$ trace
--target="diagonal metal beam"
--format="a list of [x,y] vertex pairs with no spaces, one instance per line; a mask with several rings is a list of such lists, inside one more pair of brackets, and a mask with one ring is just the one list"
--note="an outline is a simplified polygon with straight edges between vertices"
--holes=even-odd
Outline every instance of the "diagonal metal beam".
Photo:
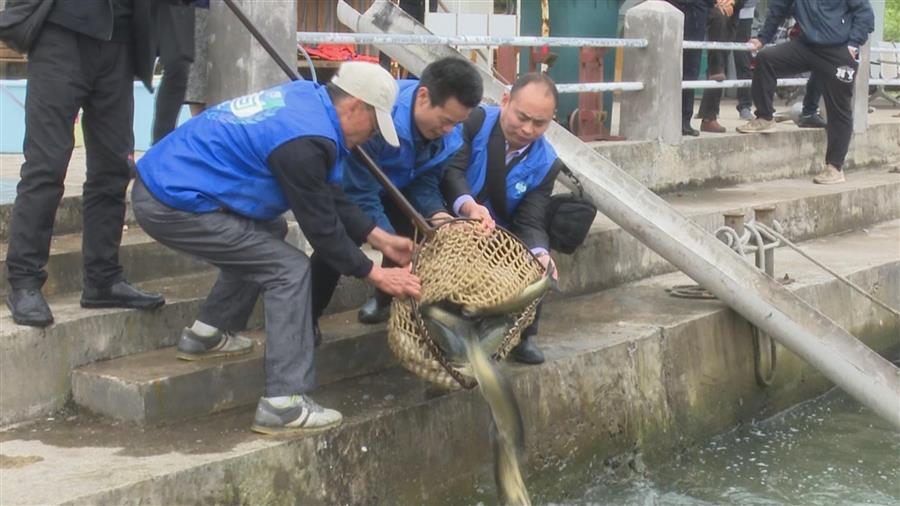
[[[756,326],[809,363],[845,391],[900,429],[900,370],[817,310],[754,267],[717,239],[680,214],[659,197],[621,169],[557,124],[552,124],[546,135],[563,161],[581,178],[586,194],[600,211],[668,261],[676,266]],[[377,0],[363,16],[341,0],[338,6],[338,17],[342,23],[356,32],[426,34],[430,32],[390,2]],[[428,63],[445,56],[462,57],[457,51],[447,46],[417,46],[377,45],[378,49],[388,54],[413,73],[420,74]],[[486,101],[498,102],[505,90],[504,85],[482,70]]]

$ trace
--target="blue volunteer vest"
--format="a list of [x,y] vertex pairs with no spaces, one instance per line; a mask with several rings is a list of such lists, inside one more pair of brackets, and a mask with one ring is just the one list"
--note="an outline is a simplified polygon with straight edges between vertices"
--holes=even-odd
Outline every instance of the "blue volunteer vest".
[[296,81],[228,101],[206,111],[175,130],[147,151],[137,164],[137,169],[145,185],[160,202],[177,209],[197,213],[211,212],[225,208],[252,219],[267,220],[273,219],[289,209],[289,203],[267,164],[268,156],[282,144],[299,137],[316,136],[331,139],[336,144],[337,160],[329,175],[329,181],[338,181],[340,162],[346,152],[337,114],[324,87],[308,81]]
[[458,125],[455,129],[437,142],[443,142],[441,147],[436,155],[416,166],[416,152],[413,137],[412,110],[415,94],[419,84],[418,80],[400,80],[398,97],[392,112],[392,116],[400,143],[399,147],[395,148],[386,144],[379,157],[378,161],[388,178],[400,189],[404,188],[419,175],[433,168],[438,167],[461,147],[463,143],[462,132],[462,125]]
[[[551,145],[543,136],[535,140],[524,158],[509,170],[506,179],[507,216],[513,216],[519,204],[528,192],[538,187],[547,175],[558,157]],[[484,188],[487,170],[488,146],[490,135],[499,118],[500,108],[495,106],[480,105],[485,112],[485,118],[483,124],[471,143],[470,163],[467,168],[467,180],[473,196],[477,196]],[[494,210],[489,201],[484,204],[490,210],[493,217],[504,227],[510,226]]]

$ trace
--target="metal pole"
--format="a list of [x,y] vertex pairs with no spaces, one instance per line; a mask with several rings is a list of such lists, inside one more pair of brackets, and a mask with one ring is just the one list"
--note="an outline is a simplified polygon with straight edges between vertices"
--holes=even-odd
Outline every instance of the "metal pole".
[[[695,223],[681,215],[662,199],[614,164],[558,125],[552,124],[546,135],[566,165],[579,175],[587,196],[600,211],[688,275],[759,328],[775,338],[847,392],[900,430],[900,370],[810,305],[754,267]],[[428,31],[390,2],[377,0],[363,17],[343,1],[338,3],[338,16],[342,23],[356,31],[422,33]],[[448,47],[382,45],[378,47],[414,73],[421,72],[427,64],[441,57],[460,54]],[[486,99],[499,101],[506,87],[483,71]]]
[[448,45],[460,47],[508,46],[531,47],[627,47],[642,48],[647,46],[647,41],[643,39],[598,38],[590,37],[548,37],[526,36],[490,36],[415,34],[355,33],[320,32],[297,32],[297,42],[305,44],[352,44],[375,45],[387,44],[402,45],[420,45],[441,46]]
[[[414,208],[365,151],[361,146],[356,146],[353,150],[359,158],[363,160],[370,173],[376,178],[399,208],[413,223],[422,233],[429,237],[434,234],[434,230],[430,227],[422,216]],[[238,5],[232,0],[224,0],[228,7],[279,66],[292,81],[302,80],[297,71],[286,63],[274,49],[265,37],[260,33]]]

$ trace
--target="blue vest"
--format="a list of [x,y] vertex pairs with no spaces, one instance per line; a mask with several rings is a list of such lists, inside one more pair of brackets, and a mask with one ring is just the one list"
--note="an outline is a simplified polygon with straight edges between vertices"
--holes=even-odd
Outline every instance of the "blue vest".
[[267,164],[268,156],[282,144],[300,137],[317,136],[331,139],[336,144],[337,160],[329,175],[330,182],[339,179],[338,167],[346,151],[338,117],[325,87],[306,81],[296,81],[228,101],[208,110],[176,129],[147,151],[137,164],[137,169],[146,187],[160,202],[179,210],[201,213],[225,209],[256,220],[272,220],[289,209],[289,203]]
[[[506,179],[506,199],[507,203],[506,216],[513,216],[519,204],[528,192],[538,187],[547,175],[558,157],[551,145],[542,136],[533,142],[525,157],[509,170]],[[491,133],[499,118],[500,108],[495,106],[480,105],[485,112],[485,118],[483,124],[471,143],[470,163],[467,168],[467,180],[473,196],[478,195],[484,187],[487,173],[488,146]],[[491,211],[492,217],[505,227],[509,226],[494,210],[489,201],[483,204]]]
[[417,155],[414,142],[412,110],[419,81],[415,80],[400,80],[398,97],[392,111],[392,116],[400,143],[399,147],[395,148],[385,144],[377,161],[388,177],[398,189],[404,188],[419,175],[431,169],[438,167],[461,147],[463,143],[462,132],[462,125],[458,125],[454,130],[436,142],[442,142],[442,146],[436,155],[416,166]]

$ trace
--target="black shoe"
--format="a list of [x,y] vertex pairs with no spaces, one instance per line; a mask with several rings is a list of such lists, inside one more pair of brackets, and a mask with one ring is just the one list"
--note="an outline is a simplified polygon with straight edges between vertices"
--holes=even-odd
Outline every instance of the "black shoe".
[[53,315],[40,290],[35,288],[22,288],[18,289],[13,289],[6,299],[6,303],[12,314],[14,322],[20,325],[24,325],[38,327],[45,327],[53,323]]
[[818,113],[814,113],[809,115],[801,115],[797,121],[797,125],[801,128],[823,128],[823,129],[827,127],[827,121]]
[[700,135],[700,132],[692,127],[689,123],[686,123],[682,125],[682,135],[685,136],[695,136],[695,137]]
[[313,324],[314,336],[314,347],[318,347],[321,345],[322,339],[322,334],[319,326],[317,322]]
[[358,320],[360,323],[371,324],[386,322],[389,318],[390,314],[390,303],[383,303],[379,302],[379,297],[375,296],[368,299],[364,305],[358,310]]
[[147,310],[158,308],[165,303],[164,297],[159,294],[145,292],[123,280],[105,288],[84,287],[80,303],[82,308],[130,308]]
[[533,341],[531,337],[523,337],[520,343],[510,351],[509,356],[512,359],[518,362],[526,364],[540,364],[544,362],[545,358],[543,353],[537,345]]

